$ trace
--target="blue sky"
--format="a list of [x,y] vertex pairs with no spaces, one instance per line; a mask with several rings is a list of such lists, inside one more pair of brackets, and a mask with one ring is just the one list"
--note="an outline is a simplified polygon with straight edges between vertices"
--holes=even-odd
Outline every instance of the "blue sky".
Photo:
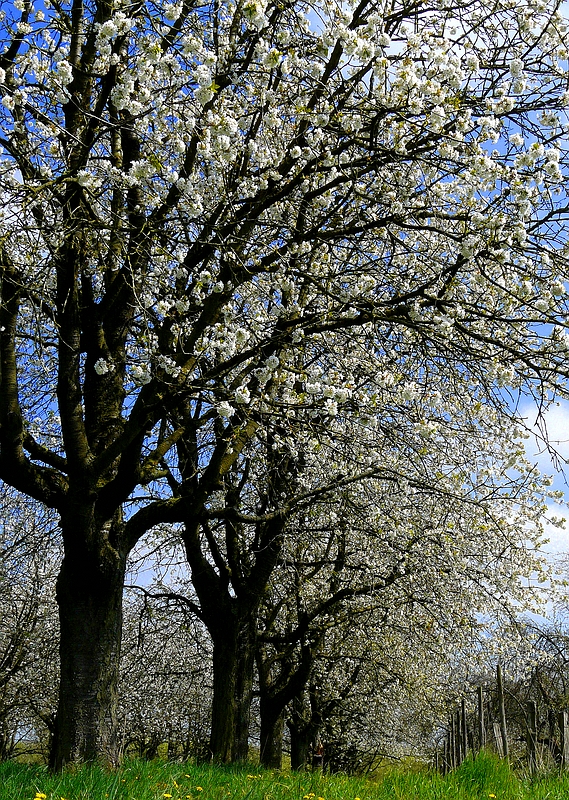
[[[553,458],[538,438],[530,437],[526,443],[526,454],[531,463],[536,464],[542,473],[553,476],[553,488],[565,492],[565,503],[561,506],[551,504],[551,511],[553,515],[566,517],[568,521],[564,530],[551,525],[547,525],[547,534],[551,541],[544,549],[548,553],[554,555],[565,552],[569,553],[569,509],[566,504],[569,500],[569,401],[560,401],[549,409],[543,416],[542,423],[545,427],[549,441],[557,454],[557,459]],[[529,427],[539,430],[535,423],[537,415],[536,408],[529,406],[522,411]]]

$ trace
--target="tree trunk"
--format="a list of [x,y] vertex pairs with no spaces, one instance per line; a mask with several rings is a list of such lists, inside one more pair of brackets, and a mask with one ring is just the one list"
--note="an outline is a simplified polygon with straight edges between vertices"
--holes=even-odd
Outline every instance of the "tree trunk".
[[61,770],[67,763],[97,761],[109,764],[117,764],[119,752],[116,717],[118,695],[117,691],[122,625],[122,599],[126,560],[95,530],[92,538],[106,541],[106,547],[76,548],[67,548],[57,582],[57,602],[59,607],[61,668],[58,706],[55,724],[55,733],[50,756],[50,768],[55,771]]
[[232,761],[237,762],[246,762],[249,758],[249,738],[251,709],[253,693],[253,682],[256,639],[256,607],[253,614],[246,614],[242,620],[238,622],[239,628],[237,638],[237,668],[235,692],[235,731]]
[[291,769],[298,771],[306,769],[310,761],[310,752],[313,741],[313,735],[311,726],[299,726],[289,724],[291,743]]
[[261,698],[261,721],[260,744],[260,764],[268,769],[282,769],[282,752],[284,716],[282,712],[274,711],[263,704],[263,700]]
[[236,613],[230,622],[226,619],[222,628],[216,628],[213,638],[213,676],[212,721],[210,744],[211,755],[214,761],[224,763],[247,760],[254,663],[255,632],[254,617],[248,616],[240,621],[240,613]]
[[317,739],[322,723],[322,713],[316,706],[316,699],[312,693],[309,702],[303,689],[293,700],[291,706],[291,712],[287,724],[290,730],[291,746],[291,769],[296,770],[304,770],[311,762],[311,750]]
[[236,712],[235,705],[235,694],[237,671],[236,646],[235,633],[228,625],[227,637],[215,637],[213,645],[213,688],[210,745],[211,756],[214,762],[225,763],[231,762],[234,747],[235,721]]

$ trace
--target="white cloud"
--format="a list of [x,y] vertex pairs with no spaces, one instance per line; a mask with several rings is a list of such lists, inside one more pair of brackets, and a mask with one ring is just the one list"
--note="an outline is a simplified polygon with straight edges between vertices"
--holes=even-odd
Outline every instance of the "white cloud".
[[526,442],[526,453],[528,458],[532,463],[536,463],[543,473],[553,475],[556,489],[566,490],[569,479],[569,403],[561,402],[553,405],[539,416],[535,407],[528,408],[522,411],[522,415],[526,420],[529,431],[534,433]]
[[[549,541],[541,547],[542,552],[548,556],[558,557],[561,554],[569,554],[569,531],[567,527],[567,523],[561,528],[545,521],[544,526],[544,535]],[[557,518],[567,515],[563,508],[555,505],[549,507],[550,515]]]
[[[562,491],[569,499],[569,402],[560,402],[552,405],[540,415],[535,406],[529,406],[522,411],[522,415],[525,419],[529,430],[533,434],[526,442],[526,455],[530,462],[537,465],[543,474],[553,476],[553,488]],[[569,553],[569,528],[567,524],[561,528],[544,521],[544,532],[549,541],[542,549],[548,556],[557,557],[561,554]],[[548,516],[569,518],[569,512],[565,505],[555,505],[551,503]]]

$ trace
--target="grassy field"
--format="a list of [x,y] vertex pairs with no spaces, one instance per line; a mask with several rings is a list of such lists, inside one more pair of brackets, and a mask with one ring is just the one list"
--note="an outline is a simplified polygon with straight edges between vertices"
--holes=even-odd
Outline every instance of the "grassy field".
[[502,762],[487,755],[476,760],[465,762],[460,769],[446,777],[419,770],[386,769],[373,778],[353,778],[340,775],[324,776],[318,773],[275,773],[250,767],[246,768],[183,765],[158,762],[130,762],[117,772],[106,772],[93,766],[55,777],[39,766],[9,762],[0,765],[0,800],[547,800],[569,800],[569,775],[543,775],[528,781],[518,777]]

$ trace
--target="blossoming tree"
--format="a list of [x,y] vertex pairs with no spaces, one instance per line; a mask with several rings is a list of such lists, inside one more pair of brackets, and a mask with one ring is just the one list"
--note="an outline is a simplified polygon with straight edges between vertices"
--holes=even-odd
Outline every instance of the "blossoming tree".
[[[116,756],[116,689],[126,555],[146,531],[161,522],[185,522],[187,549],[208,538],[207,521],[220,486],[263,429],[282,439],[277,452],[293,452],[300,421],[332,421],[340,408],[370,415],[389,428],[388,403],[412,403],[421,385],[436,406],[439,376],[471,396],[473,410],[490,403],[492,415],[514,415],[504,387],[534,392],[541,400],[566,367],[563,114],[567,103],[566,28],[556,2],[529,1],[522,11],[513,0],[440,0],[436,3],[277,3],[253,0],[207,4],[109,0],[17,1],[2,10],[0,144],[0,478],[58,513],[65,550],[57,587],[61,632],[61,680],[52,764]],[[382,452],[370,453],[367,465],[348,464],[350,479],[381,464]],[[407,376],[408,366],[421,357],[421,384]],[[279,498],[273,496],[261,514],[279,518]],[[428,435],[435,420],[416,420]],[[216,755],[231,758],[225,741]],[[379,392],[368,391],[373,371]]]

